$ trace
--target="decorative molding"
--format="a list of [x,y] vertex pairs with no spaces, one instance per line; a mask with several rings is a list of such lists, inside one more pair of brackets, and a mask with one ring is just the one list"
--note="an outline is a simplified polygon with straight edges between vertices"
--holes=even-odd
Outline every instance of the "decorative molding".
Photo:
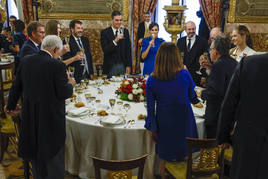
[[[82,14],[76,13],[78,14],[67,12],[69,13],[58,13],[51,9],[48,12],[48,9],[44,9],[44,8],[43,4],[51,1],[52,3],[56,3],[52,1],[54,0],[38,0],[41,4],[41,5],[38,10],[39,10],[39,18],[42,19],[74,19],[89,20],[87,19],[94,20],[107,20],[111,18],[111,14],[110,12],[106,14]],[[109,0],[111,1],[110,3],[111,9],[120,8],[122,9],[123,20],[126,21],[128,20],[128,12],[129,0],[122,0],[122,4],[121,5],[119,0]],[[117,5],[117,6],[114,4],[119,4],[120,6]],[[119,7],[122,5],[124,7]],[[54,4],[53,4],[54,6],[56,5]]]
[[[248,14],[250,10],[254,10],[255,7],[258,2],[256,2],[257,0],[253,3],[250,3],[244,0],[246,4],[247,6],[247,11],[243,12],[241,10],[240,11],[238,6],[240,1],[240,4],[243,0],[230,0],[229,5],[230,3],[230,6],[228,16],[228,21],[229,23],[242,22],[247,22],[264,23],[268,23],[268,16],[263,15],[255,16],[246,15]],[[260,9],[260,11],[267,12],[268,10],[268,9],[263,8],[265,9]]]

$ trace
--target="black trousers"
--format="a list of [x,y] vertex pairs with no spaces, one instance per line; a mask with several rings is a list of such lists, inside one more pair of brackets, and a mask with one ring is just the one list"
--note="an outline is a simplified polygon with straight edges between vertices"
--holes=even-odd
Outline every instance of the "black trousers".
[[205,124],[206,136],[208,138],[216,138],[217,130],[217,125],[213,125]]
[[38,163],[39,163],[36,159],[32,161],[32,167],[34,179],[64,179],[65,171],[65,146],[63,146],[57,154],[56,156],[55,156],[46,163],[46,165],[48,176],[44,177],[41,177],[41,176],[37,169],[39,168]]

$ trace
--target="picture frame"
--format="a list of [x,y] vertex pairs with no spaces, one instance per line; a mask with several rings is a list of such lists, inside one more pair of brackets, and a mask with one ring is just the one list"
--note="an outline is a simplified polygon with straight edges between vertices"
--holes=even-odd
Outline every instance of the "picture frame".
[[70,19],[93,20],[111,20],[111,13],[116,10],[122,12],[123,20],[126,21],[128,20],[128,12],[129,0],[37,0],[41,4],[38,9],[39,17],[41,19]]
[[230,0],[229,5],[229,10],[227,22],[230,23],[240,23],[238,22],[245,23],[267,23],[268,21],[268,1],[266,0]]

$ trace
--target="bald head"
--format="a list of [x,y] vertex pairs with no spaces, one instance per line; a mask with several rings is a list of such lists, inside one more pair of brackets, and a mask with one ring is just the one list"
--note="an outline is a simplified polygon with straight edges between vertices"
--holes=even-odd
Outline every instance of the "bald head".
[[188,21],[187,23],[186,21],[185,30],[187,34],[187,37],[190,38],[192,38],[196,33],[196,27],[194,22],[192,21]]
[[223,36],[224,35],[223,32],[222,32],[220,27],[213,27],[215,28],[211,29],[210,34],[210,38],[212,41],[216,38],[215,37],[219,36]]

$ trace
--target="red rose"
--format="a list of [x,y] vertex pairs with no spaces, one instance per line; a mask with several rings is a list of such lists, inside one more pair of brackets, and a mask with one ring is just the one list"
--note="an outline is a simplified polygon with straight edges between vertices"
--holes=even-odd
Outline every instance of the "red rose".
[[122,88],[122,92],[124,93],[128,91],[127,90],[126,88]]
[[144,96],[146,94],[146,90],[144,88],[143,92]]
[[132,88],[132,85],[130,84],[129,83],[126,87],[127,89]]
[[132,88],[128,88],[127,91],[127,93],[132,93]]

